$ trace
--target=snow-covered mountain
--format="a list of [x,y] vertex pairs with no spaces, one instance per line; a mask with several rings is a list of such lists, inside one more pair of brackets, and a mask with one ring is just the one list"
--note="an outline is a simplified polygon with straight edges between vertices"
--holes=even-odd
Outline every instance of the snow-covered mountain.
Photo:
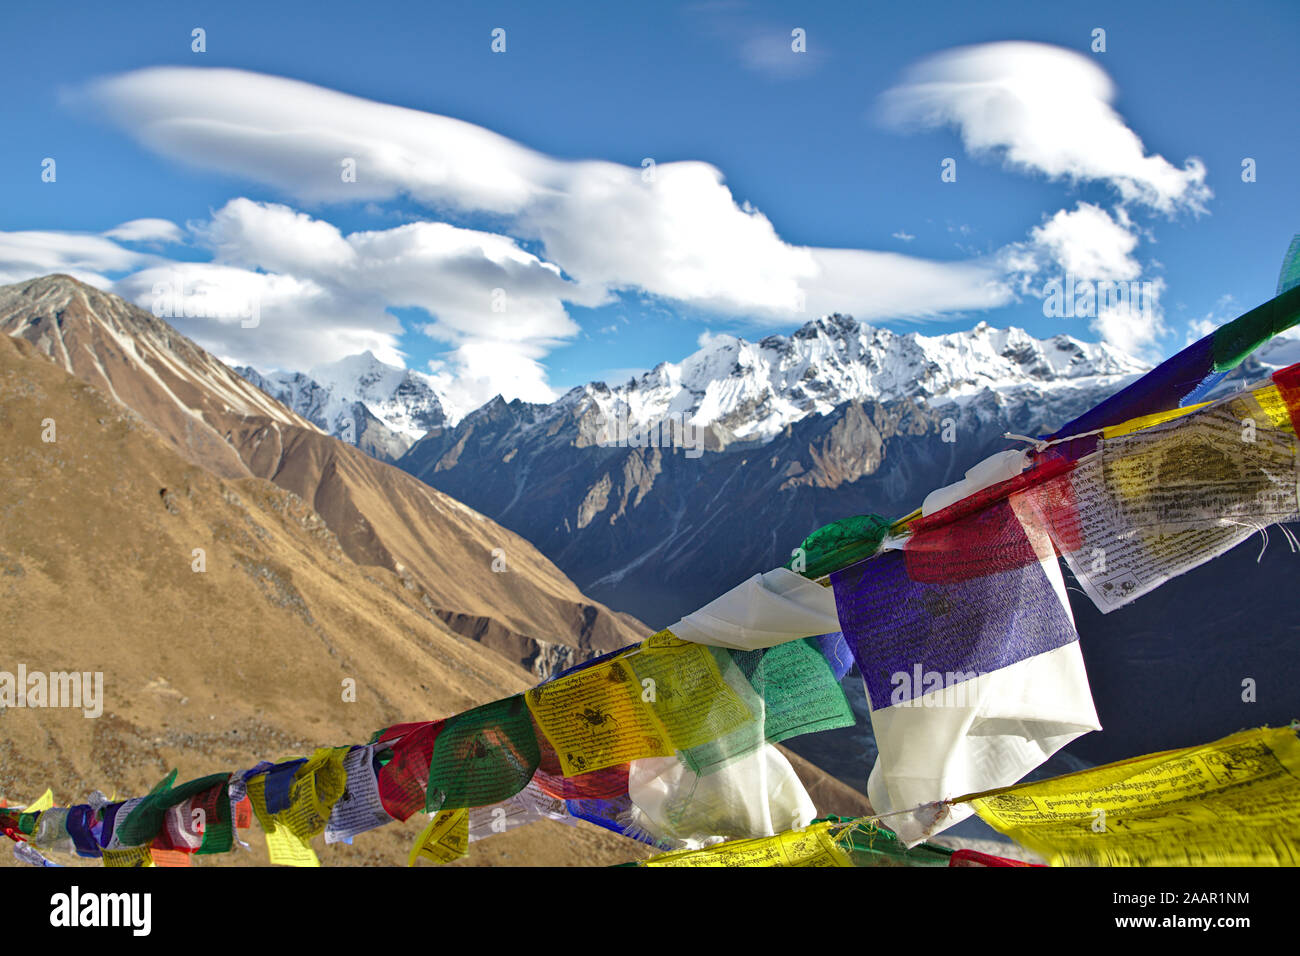
[[457,420],[427,375],[382,362],[369,351],[303,372],[277,371],[265,374],[247,366],[235,369],[242,377],[330,434],[385,460],[394,461],[431,428],[452,424]]
[[445,396],[436,391],[429,376],[379,361],[370,351],[311,369],[307,374],[336,398],[363,402],[371,411],[391,428],[416,440],[432,427],[453,423],[460,417],[449,407]]
[[906,398],[925,399],[933,406],[970,399],[988,388],[1010,399],[1045,390],[1111,387],[1123,378],[1145,371],[1148,366],[1105,344],[1084,343],[1062,334],[1042,341],[1017,328],[998,330],[982,322],[969,331],[933,336],[901,334],[859,323],[851,317],[835,314],[809,322],[789,336],[771,335],[755,343],[733,336],[717,335],[680,363],[663,362],[638,378],[612,389],[599,382],[575,389],[559,400],[568,407],[589,398],[607,415],[622,415],[640,426],[650,426],[677,416],[713,432],[722,444],[771,440],[788,425],[811,415],[825,414],[847,401],[889,401]]
[[1256,363],[1262,372],[1266,374],[1300,362],[1300,329],[1293,329],[1282,333],[1259,348],[1247,361]]
[[[807,323],[790,335],[770,335],[755,343],[729,334],[712,336],[697,351],[677,363],[664,362],[635,379],[612,388],[599,381],[574,388],[549,405],[532,405],[539,428],[592,411],[591,419],[644,428],[685,421],[704,430],[704,447],[714,452],[736,443],[766,443],[795,421],[826,414],[846,402],[886,402],[910,397],[935,405],[967,402],[988,388],[1009,401],[1049,392],[1106,389],[1146,369],[1146,365],[1107,345],[1082,342],[1062,334],[1042,341],[1017,328],[996,329],[983,322],[968,331],[932,336],[876,328],[837,313]],[[392,462],[432,429],[453,428],[466,416],[449,403],[427,375],[383,363],[368,352],[302,373],[237,369],[242,376],[331,434]],[[578,437],[579,446],[602,440],[595,432]],[[490,414],[497,399],[468,415]]]

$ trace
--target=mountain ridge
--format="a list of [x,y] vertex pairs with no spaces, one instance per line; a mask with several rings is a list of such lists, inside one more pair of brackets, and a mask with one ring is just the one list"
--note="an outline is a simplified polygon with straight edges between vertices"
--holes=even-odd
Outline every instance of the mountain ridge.
[[[527,403],[542,426],[584,401],[596,405],[604,417],[602,428],[584,439],[596,443],[601,433],[614,438],[616,421],[643,430],[666,422],[687,423],[703,431],[702,446],[713,451],[740,443],[761,444],[774,439],[788,424],[828,412],[847,401],[882,401],[921,396],[936,404],[965,401],[987,388],[1010,395],[1027,387],[1115,387],[1146,370],[1147,365],[1103,343],[1087,343],[1063,334],[1040,340],[1014,326],[998,330],[983,322],[966,331],[927,336],[915,331],[899,334],[837,313],[811,320],[788,335],[768,335],[754,343],[731,335],[715,335],[679,362],[666,361],[619,386],[596,381],[573,387],[549,403]],[[479,407],[463,412],[450,408],[425,375],[380,362],[368,352],[314,370],[263,374],[248,366],[236,369],[242,376],[324,430],[385,460],[395,461],[427,435],[516,404],[497,395]]]

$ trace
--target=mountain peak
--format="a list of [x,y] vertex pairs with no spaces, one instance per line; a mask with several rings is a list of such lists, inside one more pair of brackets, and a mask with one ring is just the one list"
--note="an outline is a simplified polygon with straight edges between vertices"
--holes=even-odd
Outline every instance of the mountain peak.
[[33,278],[24,283],[17,283],[25,287],[38,288],[47,288],[70,287],[92,290],[96,288],[66,273],[55,273],[44,276]]
[[87,381],[150,422],[190,460],[224,477],[246,477],[249,472],[222,437],[220,426],[230,414],[265,417],[285,425],[312,427],[305,421],[279,405],[161,319],[123,299],[62,273],[0,287],[0,334],[25,339],[65,371]]
[[860,323],[850,315],[833,313],[806,322],[789,335],[771,334],[754,343],[729,335],[706,336],[699,349],[678,363],[665,362],[625,385],[604,390],[589,388],[585,390],[606,414],[627,414],[645,426],[683,415],[699,427],[719,426],[739,441],[769,441],[787,425],[811,415],[825,414],[846,401],[865,402],[912,398],[934,405],[972,401],[981,394],[1002,395],[1027,388],[1044,389],[1117,384],[1120,379],[1145,371],[1146,365],[1105,345],[1084,343],[1060,335],[1043,341],[1014,326],[999,330],[983,320],[967,331],[928,336],[914,331],[901,335]]
[[299,373],[283,371],[260,375],[255,369],[238,369],[244,378],[329,433],[386,460],[395,460],[431,429],[454,423],[450,407],[428,376],[379,359],[370,349]]
[[11,290],[20,295],[50,303],[66,303],[79,296],[98,305],[110,301],[113,297],[108,293],[73,276],[61,272],[31,279],[3,287],[7,291]]
[[[853,316],[839,313],[832,313],[807,321],[790,336],[795,339],[804,339],[815,338],[820,332],[832,336],[840,336],[853,334],[864,328]],[[775,338],[784,338],[780,336],[769,336],[768,339]]]

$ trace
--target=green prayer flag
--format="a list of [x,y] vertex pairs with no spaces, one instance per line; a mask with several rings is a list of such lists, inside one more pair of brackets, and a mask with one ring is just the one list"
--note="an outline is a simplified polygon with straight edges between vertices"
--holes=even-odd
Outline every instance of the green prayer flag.
[[808,535],[784,567],[795,571],[810,579],[815,579],[875,554],[892,525],[891,521],[879,515],[861,515],[838,520],[822,527]]
[[226,782],[229,777],[229,773],[218,773],[189,781],[177,787],[170,787],[178,772],[174,769],[168,776],[151,790],[149,794],[137,805],[126,819],[117,823],[115,832],[120,843],[126,847],[145,845],[157,836],[163,824],[166,811],[196,795]]
[[507,799],[522,790],[532,778],[540,762],[540,751],[531,717],[522,694],[467,711],[449,719],[438,735],[432,752],[425,808],[430,812],[445,809],[487,806]]
[[1212,332],[1212,346],[1213,368],[1214,372],[1224,372],[1236,367],[1245,357],[1270,339],[1300,322],[1300,286],[1295,286]]
[[948,867],[953,850],[925,842],[909,850],[893,832],[870,821],[855,822],[852,818],[828,817],[819,818],[813,823],[827,821],[852,825],[841,844],[857,867],[905,866]]

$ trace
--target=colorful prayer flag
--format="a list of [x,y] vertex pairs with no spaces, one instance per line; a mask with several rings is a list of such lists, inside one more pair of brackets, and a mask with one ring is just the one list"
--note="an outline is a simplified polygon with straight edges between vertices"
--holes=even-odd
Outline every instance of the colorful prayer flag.
[[879,756],[868,780],[868,796],[877,812],[889,815],[890,825],[910,847],[969,815],[969,808],[945,806],[942,802],[966,792],[1014,783],[1080,734],[1099,728],[1060,568],[1046,529],[1070,503],[1043,489],[1062,474],[1056,466],[1013,478],[915,522],[904,551],[893,550],[832,575],[841,623],[864,679]]
[[1047,859],[1054,866],[1251,866],[1300,864],[1300,743],[1291,728],[1243,731],[1209,744],[1157,753],[1051,779],[964,798],[988,824]]

